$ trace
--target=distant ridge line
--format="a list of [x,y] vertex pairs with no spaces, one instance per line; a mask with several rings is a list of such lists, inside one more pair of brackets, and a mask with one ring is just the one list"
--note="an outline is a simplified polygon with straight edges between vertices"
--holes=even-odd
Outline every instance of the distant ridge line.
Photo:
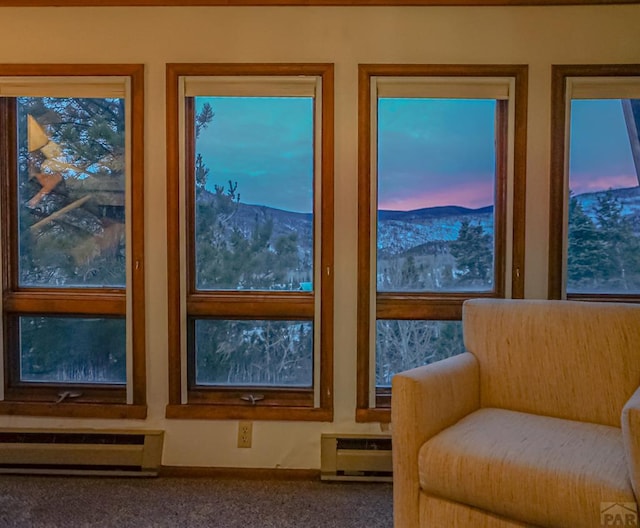
[[469,215],[489,214],[493,212],[493,205],[483,207],[475,209],[452,205],[448,206],[440,206],[430,207],[406,211],[388,210],[379,210],[378,213],[379,220],[384,220],[405,219],[413,217],[423,217],[421,218]]

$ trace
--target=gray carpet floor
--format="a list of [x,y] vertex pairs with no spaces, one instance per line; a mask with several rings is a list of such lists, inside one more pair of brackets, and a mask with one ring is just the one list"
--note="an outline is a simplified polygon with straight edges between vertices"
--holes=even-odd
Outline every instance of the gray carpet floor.
[[157,527],[200,528],[392,528],[392,485],[383,483],[331,483],[316,481],[247,480],[161,477],[156,479],[10,476],[0,474],[0,527],[32,527],[55,528],[98,527],[137,528]]

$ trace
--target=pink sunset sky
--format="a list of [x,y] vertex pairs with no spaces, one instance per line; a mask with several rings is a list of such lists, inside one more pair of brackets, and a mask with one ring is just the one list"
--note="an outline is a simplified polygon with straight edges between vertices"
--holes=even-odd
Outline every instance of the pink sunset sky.
[[384,210],[400,210],[405,211],[437,206],[454,205],[475,209],[494,204],[494,196],[493,173],[481,177],[474,177],[453,185],[442,188],[434,187],[433,190],[418,189],[410,196],[385,196],[384,192],[380,194],[378,208]]

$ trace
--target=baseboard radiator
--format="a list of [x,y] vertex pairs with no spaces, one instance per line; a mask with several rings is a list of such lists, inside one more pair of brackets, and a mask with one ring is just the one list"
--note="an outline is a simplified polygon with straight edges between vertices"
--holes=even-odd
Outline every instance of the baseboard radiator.
[[379,435],[345,435],[323,434],[321,438],[321,480],[379,481],[390,482],[392,478],[392,460],[391,437]]
[[160,469],[164,431],[108,430],[4,429],[0,429],[0,473],[82,475],[139,476],[156,476]]

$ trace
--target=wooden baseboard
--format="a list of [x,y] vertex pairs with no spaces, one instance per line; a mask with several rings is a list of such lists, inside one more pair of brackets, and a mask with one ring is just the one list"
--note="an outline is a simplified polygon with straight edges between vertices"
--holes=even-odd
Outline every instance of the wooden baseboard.
[[312,469],[289,469],[267,468],[242,468],[208,467],[172,466],[161,466],[157,476],[162,477],[197,478],[232,479],[263,480],[320,480],[320,470]]

